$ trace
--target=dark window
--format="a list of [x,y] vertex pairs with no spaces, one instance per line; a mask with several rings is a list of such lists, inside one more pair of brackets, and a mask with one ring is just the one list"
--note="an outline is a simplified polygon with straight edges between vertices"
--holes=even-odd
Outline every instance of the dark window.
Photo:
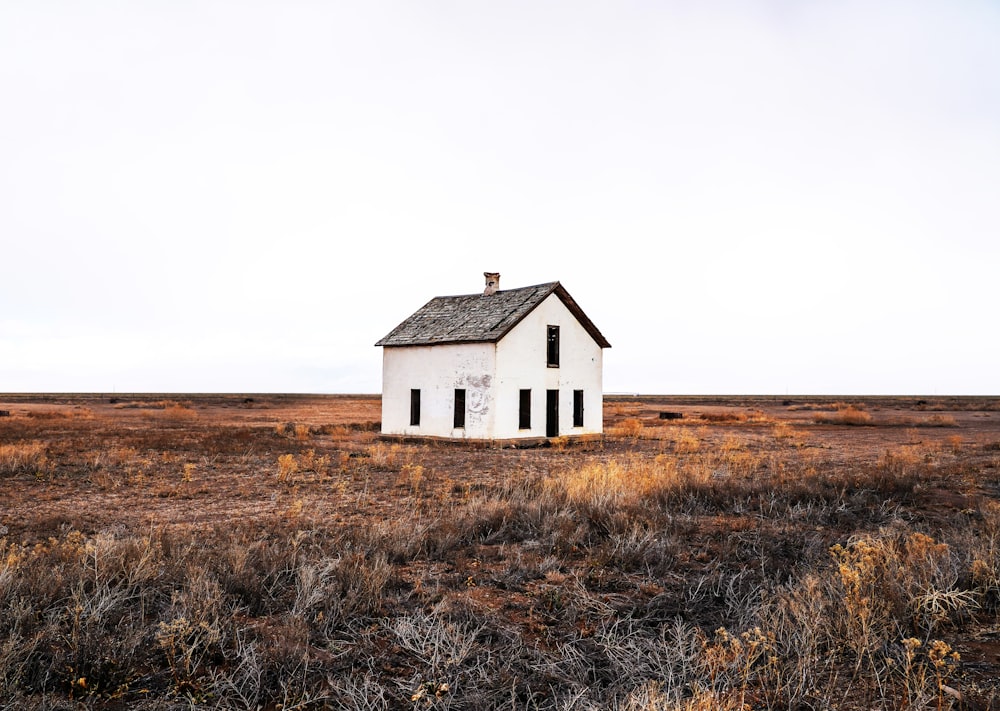
[[548,367],[559,367],[559,336],[560,326],[549,325],[547,328],[547,363]]
[[519,412],[519,429],[531,429],[531,389],[520,389]]
[[583,390],[573,390],[573,427],[584,427],[584,418],[583,414],[584,410],[584,403]]
[[546,390],[546,437],[556,437],[559,433],[559,390]]
[[454,428],[465,428],[466,399],[466,389],[455,389],[454,402]]
[[411,389],[410,393],[410,426],[419,426],[420,422],[420,389]]

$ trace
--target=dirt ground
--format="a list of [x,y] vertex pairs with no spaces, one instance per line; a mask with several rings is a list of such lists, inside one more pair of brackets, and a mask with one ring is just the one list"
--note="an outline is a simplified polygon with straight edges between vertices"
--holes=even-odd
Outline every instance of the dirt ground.
[[[25,547],[77,531],[88,537],[105,531],[133,534],[148,531],[211,535],[231,527],[311,529],[417,525],[456,516],[483,492],[495,496],[529,478],[560,478],[589,466],[697,460],[711,482],[788,474],[791,484],[803,477],[849,482],[853,472],[920,470],[920,481],[897,500],[890,493],[867,497],[865,513],[843,506],[818,517],[788,505],[789,516],[768,518],[763,494],[750,487],[746,498],[682,520],[689,546],[674,552],[669,574],[612,567],[596,572],[592,553],[578,540],[537,559],[565,558],[564,563],[521,585],[497,584],[513,555],[534,555],[531,541],[495,543],[484,533],[476,544],[445,556],[415,557],[400,568],[399,578],[416,596],[435,584],[439,596],[458,596],[509,621],[528,640],[544,646],[548,631],[538,617],[539,603],[566,579],[587,579],[588,590],[609,606],[665,605],[658,615],[686,614],[699,624],[714,625],[713,608],[694,614],[678,600],[689,599],[691,581],[725,569],[756,568],[768,580],[791,576],[804,552],[846,543],[861,533],[890,530],[896,519],[939,536],[954,536],[987,505],[1000,504],[1000,398],[944,397],[727,397],[621,396],[605,398],[605,437],[550,441],[549,446],[520,448],[509,443],[488,446],[382,441],[379,436],[380,399],[376,396],[231,395],[6,395],[0,395],[0,448],[27,453],[29,461],[0,477],[0,538]],[[962,655],[966,684],[984,691],[964,708],[998,708],[994,690],[1000,675],[1000,628],[994,615],[982,615],[948,639]]]
[[[11,538],[26,540],[53,535],[69,527],[89,534],[107,527],[209,527],[249,517],[286,514],[299,506],[303,517],[328,523],[385,517],[419,506],[430,506],[526,472],[557,472],[590,460],[633,452],[652,456],[671,451],[671,437],[678,432],[697,439],[702,451],[737,441],[757,452],[780,452],[786,439],[824,471],[875,462],[890,449],[933,450],[939,465],[964,469],[974,489],[936,491],[936,508],[960,507],[972,490],[998,496],[991,484],[1000,462],[1000,398],[665,397],[609,397],[605,401],[606,439],[545,448],[506,446],[474,448],[445,444],[379,443],[380,399],[376,396],[225,395],[90,396],[86,395],[0,395],[0,410],[11,414],[0,418],[0,444],[44,441],[52,475],[4,482],[0,524]],[[327,467],[344,469],[342,458],[388,457],[391,461],[332,490],[325,477],[299,475],[291,487],[279,478],[278,456],[310,452],[336,460]],[[854,403],[872,415],[872,426],[816,424],[815,415]],[[643,426],[638,437],[614,437],[623,420],[635,419]],[[421,466],[419,487],[410,480],[415,466]],[[682,419],[660,420],[660,413],[678,413]]]

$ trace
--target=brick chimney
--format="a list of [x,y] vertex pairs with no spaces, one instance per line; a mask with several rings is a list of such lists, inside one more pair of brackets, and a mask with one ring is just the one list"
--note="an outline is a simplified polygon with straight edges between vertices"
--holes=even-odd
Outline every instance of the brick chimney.
[[485,296],[493,295],[499,288],[500,273],[483,272],[486,279],[486,285],[483,294]]

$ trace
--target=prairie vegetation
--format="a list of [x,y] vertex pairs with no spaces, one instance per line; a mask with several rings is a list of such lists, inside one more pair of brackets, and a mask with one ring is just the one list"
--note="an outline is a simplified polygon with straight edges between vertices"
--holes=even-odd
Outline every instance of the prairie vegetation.
[[[606,403],[608,437],[557,441],[545,449],[478,448],[379,441],[370,424],[379,417],[376,398],[185,397],[182,416],[149,417],[172,408],[117,407],[104,401],[3,396],[0,438],[0,708],[135,709],[624,709],[650,711],[714,709],[1000,709],[1000,419],[991,403],[968,399],[936,412],[954,422],[947,429],[878,426],[908,416],[912,403],[875,399],[821,412],[870,414],[875,426],[816,422],[813,410],[764,398],[755,401],[624,398]],[[86,417],[29,417],[35,409],[70,411],[85,405]],[[684,418],[664,423],[656,410],[683,411]]]

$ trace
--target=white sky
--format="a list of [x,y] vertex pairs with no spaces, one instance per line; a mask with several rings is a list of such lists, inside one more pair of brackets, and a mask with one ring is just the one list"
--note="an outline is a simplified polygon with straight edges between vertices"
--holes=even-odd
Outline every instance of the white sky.
[[0,3],[0,391],[378,392],[382,352],[372,344],[432,296],[481,291],[483,270],[500,271],[504,288],[560,280],[614,345],[605,355],[605,390],[656,393],[825,393],[1000,394],[1000,322],[996,276],[1000,262],[1000,3],[955,1],[563,2],[345,2],[182,0],[131,2],[36,0]]

